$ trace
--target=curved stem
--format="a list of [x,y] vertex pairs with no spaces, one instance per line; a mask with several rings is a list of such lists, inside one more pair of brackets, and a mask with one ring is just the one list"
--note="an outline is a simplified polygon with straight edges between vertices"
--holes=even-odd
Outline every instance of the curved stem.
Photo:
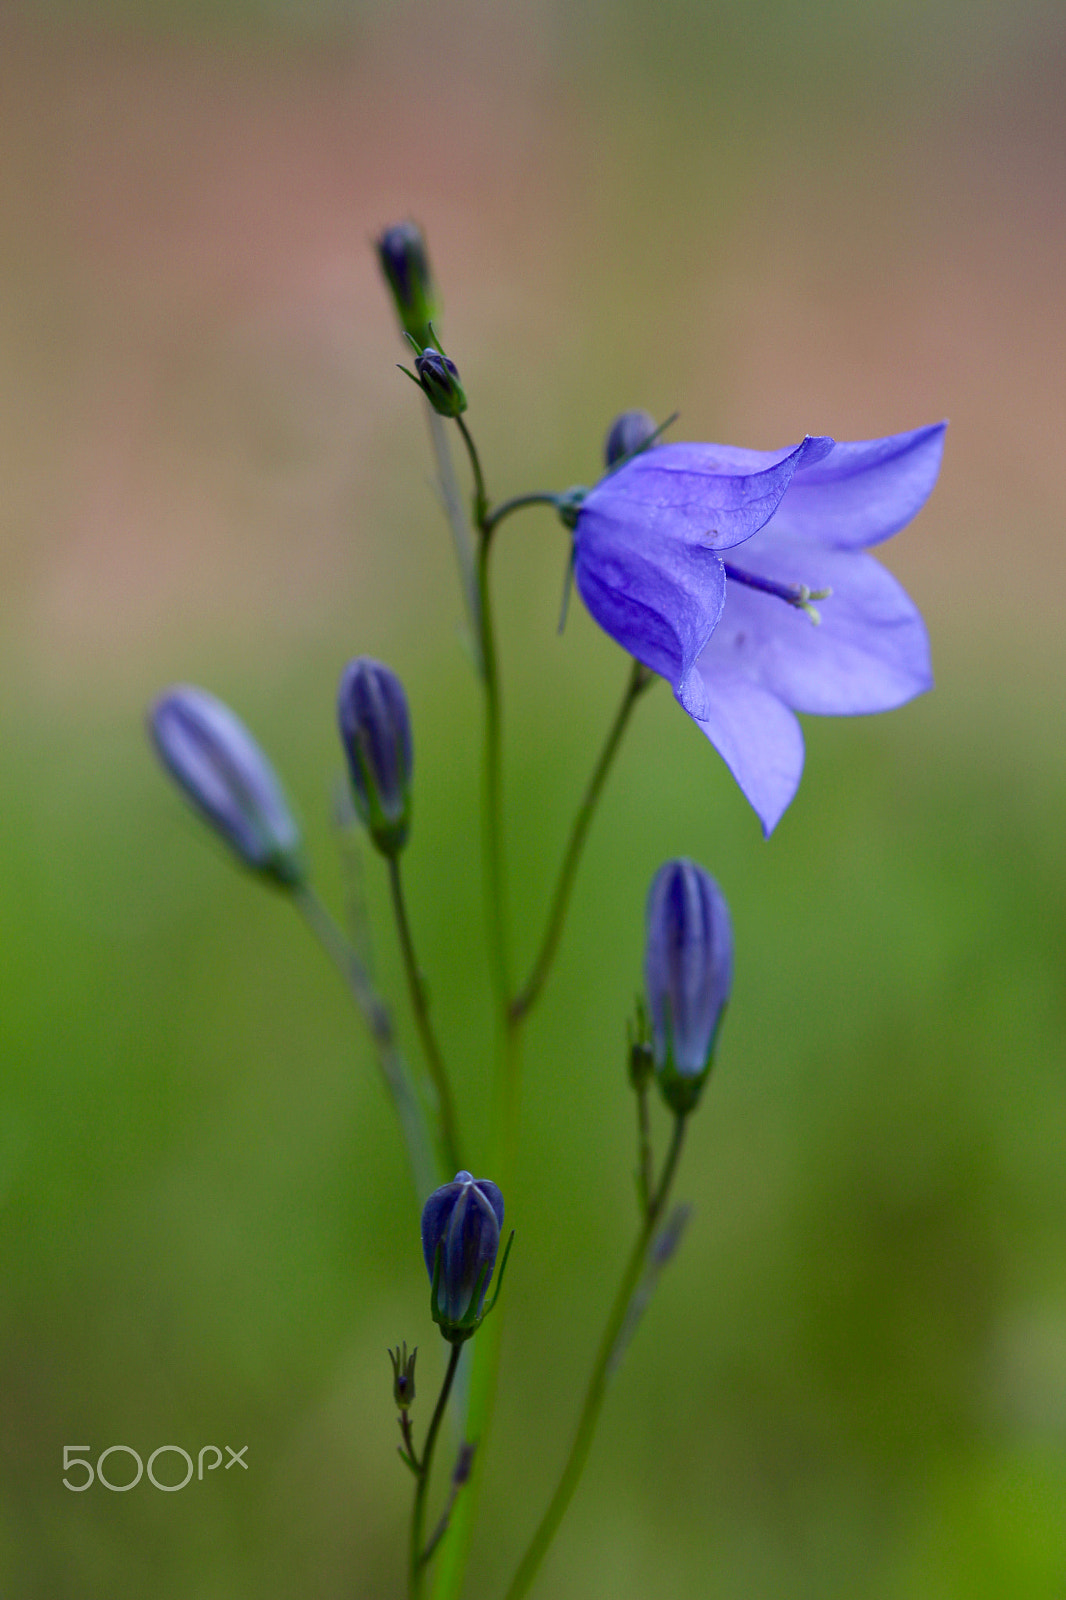
[[484,541],[492,531],[489,523],[488,502],[480,460],[472,437],[461,415],[455,419],[465,444],[470,461],[475,483],[474,519]]
[[364,965],[310,884],[293,890],[292,899],[318,941],[339,970],[371,1034],[385,1086],[399,1120],[419,1204],[439,1184],[441,1170],[423,1106],[418,1098],[408,1067],[397,1047],[390,1010],[375,990]]
[[559,501],[558,494],[544,492],[532,492],[514,497],[501,503],[486,514],[484,521],[487,530],[490,534],[500,522],[517,510],[536,505],[548,505],[557,508]]
[[442,1140],[446,1162],[453,1172],[462,1168],[454,1103],[443,1058],[430,1019],[428,997],[422,973],[415,954],[403,889],[398,854],[388,858],[390,888],[412,1009],[426,1057],[428,1067],[439,1101]]
[[409,1554],[409,1600],[417,1600],[422,1592],[422,1579],[426,1558],[424,1547],[426,1503],[433,1455],[437,1437],[452,1386],[462,1349],[461,1342],[452,1345],[449,1361],[441,1391],[428,1430],[421,1458],[412,1514]]
[[673,1136],[658,1186],[628,1262],[601,1340],[569,1456],[555,1491],[506,1594],[506,1600],[518,1600],[527,1593],[564,1516],[585,1465],[604,1398],[614,1354],[625,1324],[628,1310],[643,1273],[649,1244],[669,1193],[681,1153],[686,1119],[682,1113],[675,1120]]
[[516,1020],[523,1018],[537,998],[546,980],[560,940],[571,893],[584,844],[600,795],[620,745],[632,711],[639,697],[654,680],[654,673],[634,659],[623,698],[595,766],[574,822],[556,885],[540,950],[526,984],[510,1004],[510,1016]]

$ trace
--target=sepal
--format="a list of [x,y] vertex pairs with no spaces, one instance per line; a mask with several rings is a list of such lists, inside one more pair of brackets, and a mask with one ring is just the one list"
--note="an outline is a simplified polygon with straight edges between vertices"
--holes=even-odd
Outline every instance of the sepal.
[[515,1234],[512,1228],[500,1264],[495,1291],[489,1303],[478,1309],[493,1267],[493,1262],[485,1262],[480,1270],[471,1301],[465,1314],[457,1321],[450,1320],[439,1307],[438,1301],[444,1246],[439,1242],[436,1251],[431,1289],[431,1314],[445,1339],[454,1344],[460,1344],[472,1336],[495,1307],[502,1287],[505,1271]]

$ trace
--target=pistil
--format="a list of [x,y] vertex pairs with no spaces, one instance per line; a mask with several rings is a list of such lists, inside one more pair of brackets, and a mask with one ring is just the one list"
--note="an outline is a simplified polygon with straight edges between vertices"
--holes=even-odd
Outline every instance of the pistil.
[[729,563],[723,563],[726,578],[780,599],[795,608],[804,612],[816,626],[821,623],[821,615],[811,602],[827,598],[833,593],[830,587],[812,591],[806,584],[783,584],[756,574],[747,573]]

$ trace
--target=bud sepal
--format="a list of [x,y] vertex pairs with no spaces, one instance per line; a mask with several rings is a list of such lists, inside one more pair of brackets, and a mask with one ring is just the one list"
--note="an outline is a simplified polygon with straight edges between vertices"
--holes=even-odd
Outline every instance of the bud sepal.
[[438,1244],[435,1257],[434,1272],[431,1288],[431,1314],[445,1339],[454,1344],[460,1344],[472,1336],[495,1307],[501,1291],[506,1267],[515,1234],[513,1228],[507,1240],[500,1266],[495,1292],[488,1304],[478,1308],[493,1269],[492,1263],[486,1262],[480,1270],[471,1302],[465,1314],[457,1321],[451,1321],[439,1307],[439,1291],[444,1252],[443,1243]]
[[393,1392],[396,1405],[402,1411],[406,1411],[415,1400],[415,1366],[417,1354],[417,1346],[408,1354],[405,1340],[402,1346],[398,1345],[394,1350],[390,1348],[388,1352],[393,1371]]

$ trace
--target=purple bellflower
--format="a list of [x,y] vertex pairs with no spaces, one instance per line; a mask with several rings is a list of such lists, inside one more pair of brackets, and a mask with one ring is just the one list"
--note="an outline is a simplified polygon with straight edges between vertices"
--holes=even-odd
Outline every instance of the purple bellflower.
[[891,710],[932,686],[928,641],[920,613],[898,583],[865,549],[894,535],[918,513],[937,480],[946,423],[897,435],[849,444],[814,436],[789,449],[767,452],[703,443],[660,444],[617,466],[580,500],[573,515],[575,583],[593,617],[625,650],[668,681],[680,703],[723,757],[769,835],[797,790],[805,754],[796,712],[845,715]]

